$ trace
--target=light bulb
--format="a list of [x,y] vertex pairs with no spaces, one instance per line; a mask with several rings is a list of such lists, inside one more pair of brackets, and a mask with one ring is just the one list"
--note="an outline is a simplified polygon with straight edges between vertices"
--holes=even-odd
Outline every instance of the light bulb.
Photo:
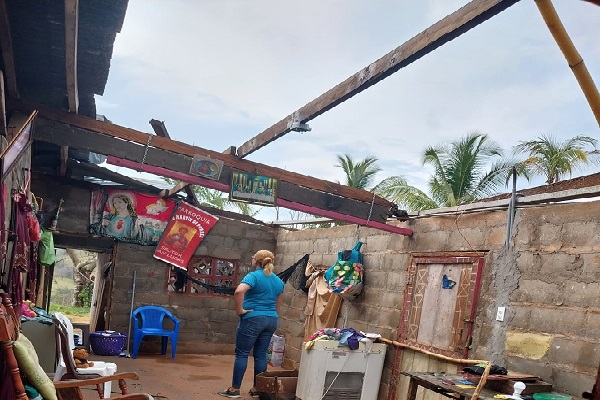
[[526,387],[526,386],[523,382],[519,381],[518,381],[514,383],[514,387],[513,389],[514,391],[512,397],[515,398],[521,398],[521,394]]

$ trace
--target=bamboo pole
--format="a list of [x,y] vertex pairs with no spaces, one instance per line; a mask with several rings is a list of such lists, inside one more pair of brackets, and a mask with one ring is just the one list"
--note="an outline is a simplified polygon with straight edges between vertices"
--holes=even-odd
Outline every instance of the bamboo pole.
[[490,362],[489,361],[485,368],[480,380],[471,398],[471,400],[477,400],[479,397],[479,395],[484,386],[486,382],[492,366],[492,363]]
[[454,358],[431,352],[427,350],[422,349],[418,347],[409,345],[404,343],[383,338],[379,338],[379,340],[387,344],[392,345],[396,347],[406,348],[410,350],[417,351],[432,357],[437,358],[441,360],[450,362],[458,364],[471,364],[490,363],[490,361],[484,360],[466,359],[462,359]]
[[534,0],[546,24],[566,59],[586,98],[600,127],[600,94],[582,58],[575,47],[564,27],[551,1],[552,0]]

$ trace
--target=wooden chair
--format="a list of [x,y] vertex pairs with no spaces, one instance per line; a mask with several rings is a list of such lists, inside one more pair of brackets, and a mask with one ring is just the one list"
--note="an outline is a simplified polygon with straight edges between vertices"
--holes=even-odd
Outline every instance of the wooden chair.
[[[14,353],[13,344],[18,337],[19,333],[19,322],[16,317],[15,313],[9,298],[5,293],[0,293],[2,300],[0,307],[0,345],[1,353],[10,375],[10,382],[14,389],[14,399],[21,400],[27,400],[27,396],[25,390],[21,377],[19,367]],[[53,383],[59,400],[83,400],[83,395],[81,391],[81,387],[90,385],[101,386],[107,381],[118,380],[122,395],[113,399],[144,400],[149,400],[153,397],[144,393],[136,393],[128,394],[125,379],[132,379],[136,380],[140,377],[135,373],[131,372],[80,380],[80,379],[56,382]]]

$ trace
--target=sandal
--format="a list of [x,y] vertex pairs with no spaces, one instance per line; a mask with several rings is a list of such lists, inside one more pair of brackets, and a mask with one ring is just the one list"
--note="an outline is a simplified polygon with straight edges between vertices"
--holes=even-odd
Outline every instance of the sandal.
[[249,391],[249,395],[254,398],[259,398],[259,394],[258,391],[251,389]]
[[237,390],[230,388],[226,388],[228,389],[218,391],[217,393],[222,396],[232,398],[239,398],[240,396],[240,391],[238,388]]

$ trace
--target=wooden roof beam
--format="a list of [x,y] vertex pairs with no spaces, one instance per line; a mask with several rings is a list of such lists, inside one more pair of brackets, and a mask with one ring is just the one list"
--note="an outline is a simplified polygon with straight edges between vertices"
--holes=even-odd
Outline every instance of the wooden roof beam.
[[153,129],[156,135],[161,137],[170,138],[170,136],[164,123],[164,121],[160,121],[155,119],[151,119],[149,122]]
[[381,58],[364,68],[336,86],[238,147],[237,156],[242,158],[265,146],[273,141],[331,109],[389,76],[446,43],[466,32],[519,1],[520,0],[473,0],[458,10],[442,19]]
[[79,98],[78,87],[77,64],[78,34],[79,6],[79,0],[64,0],[65,16],[65,62],[66,84],[68,103],[70,112],[77,114],[79,109]]
[[[227,191],[233,169],[270,176],[279,179],[278,201],[291,205],[296,209],[303,206],[306,210],[322,210],[335,219],[371,226],[378,224],[385,225],[389,215],[398,209],[393,203],[365,191],[325,181],[257,163],[245,160],[152,135],[152,145],[147,147],[148,135],[140,132],[79,116],[39,107],[44,117],[38,118],[35,133],[35,139],[59,145],[70,145],[85,150],[98,152],[123,160],[122,165],[137,169],[141,168],[141,160],[145,159],[143,169],[164,176],[215,189]],[[194,154],[204,154],[223,161],[225,165],[218,181],[188,175],[192,159]],[[413,232],[409,229],[389,226],[409,235]],[[72,121],[72,125],[55,121],[58,117]],[[52,114],[53,120],[46,119]],[[87,126],[82,128],[74,125]]]
[[[38,125],[43,122],[47,125],[56,125],[57,133],[48,133],[52,140],[45,140],[61,145],[69,145],[99,153],[106,154],[106,149],[100,145],[84,142],[93,133],[120,139],[117,143],[133,142],[141,149],[141,153],[125,154],[125,158],[140,162],[143,158],[143,154],[150,137],[148,156],[156,149],[167,150],[169,154],[189,156],[186,173],[190,171],[191,157],[199,154],[223,161],[227,167],[246,172],[274,177],[283,182],[327,193],[349,199],[387,207],[395,206],[390,201],[378,196],[373,197],[373,193],[332,182],[327,181],[259,163],[241,159],[236,156],[221,153],[185,143],[145,133],[132,129],[100,121],[80,115],[75,115],[42,105],[32,105],[16,100],[7,101],[7,109],[24,112],[38,111]],[[72,141],[62,140],[58,137],[59,132],[77,132],[81,132],[81,136],[69,136]],[[159,167],[171,161],[166,159],[158,159]]]
[[[167,191],[160,192],[162,197],[168,197],[182,190],[186,192],[188,202],[195,206],[199,206],[200,204],[196,195],[190,185],[184,182],[180,181],[175,187]],[[160,121],[152,118],[149,122],[157,136],[168,138],[170,139],[170,134],[169,134],[164,121]]]
[[4,66],[4,73],[6,77],[6,90],[9,96],[13,98],[19,98],[17,87],[16,71],[15,67],[11,33],[10,28],[10,24],[7,6],[5,0],[0,0],[0,45],[2,50],[2,54]]

